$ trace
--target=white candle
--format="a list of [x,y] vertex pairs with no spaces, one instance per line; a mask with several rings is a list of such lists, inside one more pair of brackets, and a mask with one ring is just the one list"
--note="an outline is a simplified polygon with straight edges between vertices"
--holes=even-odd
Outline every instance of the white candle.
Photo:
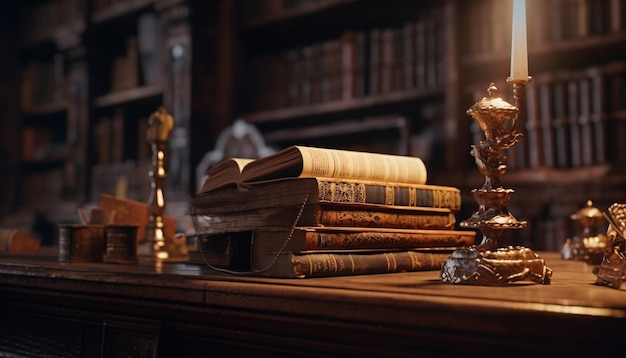
[[512,34],[511,53],[511,69],[510,76],[511,80],[528,80],[528,66],[527,43],[526,16],[526,9],[525,0],[513,0]]

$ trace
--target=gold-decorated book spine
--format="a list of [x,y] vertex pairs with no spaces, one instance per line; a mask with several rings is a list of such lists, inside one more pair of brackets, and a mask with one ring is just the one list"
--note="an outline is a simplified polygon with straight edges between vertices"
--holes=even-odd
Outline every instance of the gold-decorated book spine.
[[371,229],[363,231],[333,231],[313,230],[304,232],[305,237],[303,250],[333,249],[363,249],[406,248],[452,247],[469,246],[474,243],[475,233],[471,231],[437,230],[390,230],[386,231]]
[[337,210],[321,210],[318,214],[317,223],[321,226],[341,226],[364,227],[384,227],[414,229],[452,229],[456,221],[455,216],[451,212],[431,214],[430,213],[410,214],[388,213],[377,211]]
[[443,262],[449,255],[448,253],[431,253],[412,251],[401,251],[399,252],[386,252],[366,254],[334,253],[294,254],[292,258],[294,277],[301,278],[327,277],[336,276],[389,273],[395,272],[437,270],[441,269]]
[[318,182],[319,200],[323,201],[339,203],[363,203],[387,205],[418,207],[448,208],[452,210],[460,210],[461,204],[460,192],[454,188],[447,188],[434,186],[421,188],[413,186],[409,186],[389,184],[364,183],[345,181],[320,180]]

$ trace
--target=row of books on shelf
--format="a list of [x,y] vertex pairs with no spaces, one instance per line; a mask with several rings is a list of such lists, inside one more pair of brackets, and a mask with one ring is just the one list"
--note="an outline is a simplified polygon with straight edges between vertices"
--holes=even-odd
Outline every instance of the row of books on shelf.
[[133,158],[139,161],[150,161],[151,155],[150,145],[146,136],[148,125],[148,120],[146,116],[135,119],[128,118],[123,108],[119,107],[114,109],[110,116],[102,116],[94,126],[94,139],[97,164],[108,164],[121,162],[129,158]]
[[68,81],[65,69],[64,58],[61,53],[56,53],[49,62],[30,62],[21,70],[20,95],[20,104],[21,108],[27,110],[35,108],[40,105],[52,103],[59,103],[67,98],[68,90]]
[[39,38],[43,36],[47,36],[52,32],[60,27],[84,18],[88,4],[89,2],[89,9],[93,13],[111,8],[125,3],[128,4],[132,3],[147,4],[147,0],[92,0],[88,1],[82,0],[50,0],[46,1],[34,1],[24,7],[24,11],[21,15],[27,25],[29,32],[24,34],[27,39]]
[[137,40],[137,36],[129,36],[126,40],[126,51],[121,55],[114,57],[111,64],[111,83],[110,85],[111,91],[117,91],[137,87],[140,83],[140,69],[138,45]]
[[254,84],[251,88],[253,101],[252,105],[258,110],[262,110],[314,104],[389,93],[398,91],[425,90],[435,90],[442,87],[444,79],[444,65],[443,16],[441,11],[433,10],[426,15],[421,15],[416,19],[399,25],[365,30],[348,30],[340,37],[289,49],[275,55],[267,55],[259,56],[252,60],[251,73]]
[[111,91],[118,91],[133,88],[142,85],[152,85],[161,82],[161,65],[162,61],[161,56],[161,21],[159,16],[152,12],[147,12],[138,16],[136,34],[131,35],[126,38],[126,45],[124,53],[113,58],[111,65]]
[[[463,18],[468,22],[462,25],[468,32],[468,40],[465,45],[468,47],[464,52],[470,54],[480,54],[510,50],[510,22],[512,7],[510,1],[484,0],[486,1],[477,1],[467,2],[468,9],[467,10],[468,16]],[[478,21],[474,20],[481,19]]]
[[[626,134],[626,123],[623,119],[626,107],[626,62],[621,61],[613,63],[576,70],[562,70],[552,73],[541,73],[533,76],[533,81],[526,87],[525,106],[521,114],[525,117],[525,130],[526,139],[510,150],[508,165],[509,169],[519,169],[545,167],[550,168],[577,168],[603,164],[610,160],[618,162],[626,159],[626,150],[622,139]],[[482,139],[483,133],[474,122],[473,131],[476,143]],[[476,88],[474,98],[477,101],[485,95],[486,91]],[[507,88],[507,84],[502,81],[496,86],[501,89]],[[508,91],[499,91],[499,97],[503,93]],[[504,98],[512,103],[510,98]]]
[[191,261],[230,273],[291,278],[301,278],[430,270],[439,270],[443,262],[454,248],[473,245],[476,232],[455,230],[455,213],[460,210],[461,198],[459,188],[426,184],[426,169],[421,158],[405,156],[300,146],[292,146],[257,160],[230,158],[210,168],[199,192],[192,197],[190,213],[194,224],[197,249],[191,252]]
[[622,0],[604,0],[600,1],[590,0],[565,0],[551,1],[531,0],[528,5],[528,10],[533,16],[529,28],[534,29],[530,33],[529,41],[535,41],[539,43],[549,43],[569,39],[573,39],[599,35],[626,30],[626,7]]
[[20,21],[23,25],[21,27],[23,31],[20,36],[26,43],[33,42],[48,38],[59,29],[70,24],[77,22],[84,18],[85,9],[83,0],[51,0],[49,1],[36,1],[24,5],[19,15]]
[[[540,47],[563,41],[603,35],[626,31],[626,4],[621,0],[529,0],[527,4],[528,24],[528,39],[529,47]],[[466,26],[470,32],[467,52],[471,54],[498,53],[510,51],[510,36],[511,2],[496,0],[468,2],[469,18],[482,20],[472,22],[471,26]]]
[[39,162],[60,160],[65,158],[67,154],[68,148],[66,141],[65,127],[55,126],[50,126],[30,125],[23,128],[21,146],[22,153],[21,158],[24,162],[28,162],[32,163]]

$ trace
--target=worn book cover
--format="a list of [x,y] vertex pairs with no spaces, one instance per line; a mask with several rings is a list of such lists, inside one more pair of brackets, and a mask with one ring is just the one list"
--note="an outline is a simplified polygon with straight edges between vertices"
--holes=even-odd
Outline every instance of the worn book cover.
[[259,230],[253,231],[252,236],[253,253],[258,252],[269,253],[284,250],[298,252],[312,250],[372,249],[423,248],[442,247],[465,247],[473,245],[475,240],[475,232],[467,230],[438,230],[379,228],[345,227],[296,227],[292,229],[288,228]]
[[330,178],[286,178],[252,183],[248,185],[205,192],[194,195],[191,200],[192,208],[191,214],[213,214],[223,212],[236,212],[271,207],[298,206],[306,204],[323,203],[332,203],[373,204],[389,206],[412,207],[444,208],[456,211],[460,210],[461,204],[460,190],[455,187],[424,184],[410,184]]
[[321,226],[376,227],[383,227],[413,229],[452,229],[457,221],[452,210],[444,208],[410,207],[389,206],[373,204],[357,204],[347,203],[343,204],[321,203],[303,205],[295,205],[247,210],[241,210],[234,212],[196,213],[191,216],[197,234],[212,234],[260,229],[265,228],[290,227],[296,224],[300,226]]
[[287,253],[277,257],[269,256],[269,264],[256,269],[256,275],[284,278],[310,278],[389,273],[436,270],[440,270],[444,261],[449,256],[449,252],[437,251],[404,250],[404,251],[370,252],[333,252]]

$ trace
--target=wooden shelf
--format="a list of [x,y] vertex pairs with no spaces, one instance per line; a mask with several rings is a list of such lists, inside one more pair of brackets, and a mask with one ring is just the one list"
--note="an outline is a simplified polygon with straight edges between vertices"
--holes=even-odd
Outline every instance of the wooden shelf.
[[[617,46],[622,46],[626,45],[626,32],[617,32],[613,33],[577,38],[567,39],[539,44],[529,44],[529,57],[532,62],[540,62],[540,59],[550,57],[559,57],[569,53],[578,53],[583,51],[588,54],[591,50],[608,51],[614,51]],[[462,60],[463,66],[487,66],[496,62],[510,61],[510,51],[502,52],[489,52],[482,54],[476,54],[466,55]]]
[[56,114],[66,111],[68,108],[68,102],[65,100],[58,101],[50,102],[34,105],[32,107],[23,109],[23,115],[29,117],[38,117]]
[[407,125],[407,119],[401,116],[388,116],[384,118],[365,118],[361,120],[346,120],[326,125],[320,125],[301,128],[287,129],[282,129],[268,132],[263,136],[268,143],[285,140],[298,140],[322,137],[328,136],[345,135],[368,131],[377,131],[389,129],[394,129],[403,130]]
[[396,92],[381,95],[328,102],[316,105],[284,108],[251,113],[241,115],[246,121],[257,124],[270,122],[293,121],[303,118],[317,117],[342,112],[342,113],[367,110],[377,107],[392,107],[399,104],[406,103],[438,97],[444,94],[443,89],[438,90],[420,90]]
[[564,169],[543,167],[539,168],[533,168],[516,171],[512,171],[503,176],[502,180],[508,183],[522,184],[537,183],[569,183],[593,181],[599,181],[606,177],[610,173],[611,165],[595,165],[590,167],[574,168],[562,168]]
[[133,88],[126,90],[114,92],[98,97],[94,101],[95,106],[101,108],[132,102],[139,101],[146,99],[156,98],[162,95],[163,89],[161,84]]
[[622,121],[626,120],[626,110],[615,110],[607,114],[612,118],[617,119]]
[[85,21],[82,19],[76,19],[61,26],[56,27],[50,31],[27,38],[24,38],[20,45],[23,50],[29,50],[50,44],[55,43],[61,47],[63,47],[64,39],[72,36],[77,37],[85,30]]
[[24,171],[28,172],[29,171],[39,171],[53,169],[63,167],[66,159],[67,158],[59,156],[59,157],[48,158],[37,160],[33,160],[21,161],[20,165]]
[[119,18],[149,7],[154,4],[155,0],[131,0],[127,1],[121,1],[114,5],[97,11],[93,13],[91,17],[93,22],[97,24],[106,22],[114,19]]
[[243,28],[252,29],[276,23],[300,18],[307,15],[313,15],[331,9],[340,7],[344,5],[357,2],[356,0],[319,0],[315,2],[311,2],[292,8],[283,9],[273,14],[264,15],[257,18],[252,18],[245,22]]

